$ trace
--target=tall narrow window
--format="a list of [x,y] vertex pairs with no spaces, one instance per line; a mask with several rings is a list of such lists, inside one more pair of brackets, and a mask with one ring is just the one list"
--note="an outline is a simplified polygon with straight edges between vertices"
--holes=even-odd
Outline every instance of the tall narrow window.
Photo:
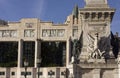
[[35,46],[35,42],[33,41],[24,41],[23,44],[23,62],[25,58],[26,60],[27,58],[29,65],[29,67],[33,67],[34,65],[34,60]]

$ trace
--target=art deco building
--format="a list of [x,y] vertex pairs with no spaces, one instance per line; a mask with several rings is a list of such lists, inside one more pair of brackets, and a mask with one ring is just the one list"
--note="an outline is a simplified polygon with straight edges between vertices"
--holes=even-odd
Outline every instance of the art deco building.
[[[119,58],[119,46],[118,42],[120,42],[120,40],[117,35],[115,36],[112,34],[110,26],[115,10],[115,9],[109,7],[107,0],[85,0],[86,4],[84,8],[78,8],[77,4],[75,6],[72,13],[67,17],[66,21],[62,24],[54,24],[53,22],[45,21],[40,20],[36,18],[22,18],[20,21],[16,22],[6,22],[2,20],[1,19],[0,26],[0,78],[52,78],[119,78],[120,71]],[[117,61],[118,58],[118,63]]]

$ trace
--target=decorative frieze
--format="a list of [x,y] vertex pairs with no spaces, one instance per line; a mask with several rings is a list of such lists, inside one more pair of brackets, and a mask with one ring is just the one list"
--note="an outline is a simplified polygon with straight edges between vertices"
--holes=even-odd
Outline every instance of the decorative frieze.
[[25,30],[24,31],[24,37],[34,37],[35,35],[35,30],[33,29],[27,29]]
[[0,30],[0,37],[17,37],[17,30]]
[[65,29],[43,29],[42,32],[42,37],[64,37],[65,33]]

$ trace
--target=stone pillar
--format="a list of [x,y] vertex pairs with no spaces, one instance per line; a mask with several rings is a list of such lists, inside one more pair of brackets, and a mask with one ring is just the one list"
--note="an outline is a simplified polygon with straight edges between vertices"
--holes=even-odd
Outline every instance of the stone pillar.
[[18,57],[17,70],[17,78],[20,78],[20,69],[22,66],[22,62],[23,50],[23,40],[21,38],[18,42]]
[[[120,78],[120,52],[119,52],[117,60],[118,67],[117,72],[118,74],[118,78]],[[117,74],[116,77],[114,78],[117,78]]]
[[100,78],[100,70],[102,69],[94,69],[93,72],[93,78]]
[[120,78],[120,64],[118,64],[118,78]]
[[119,69],[115,68],[117,69],[114,69],[114,78],[120,78],[119,73]]
[[41,57],[41,45],[40,40],[37,39],[35,42],[35,59],[34,66],[36,69],[37,65],[37,59],[40,59]]
[[68,68],[68,66],[70,62],[70,39],[67,39],[66,44],[66,65]]

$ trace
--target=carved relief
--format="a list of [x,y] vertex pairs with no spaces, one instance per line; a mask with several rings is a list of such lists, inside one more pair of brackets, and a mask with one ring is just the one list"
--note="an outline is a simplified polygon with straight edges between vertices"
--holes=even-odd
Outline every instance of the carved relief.
[[0,37],[17,37],[17,31],[15,30],[0,30]]
[[34,24],[35,23],[27,23],[24,25],[28,28],[32,28]]
[[34,37],[35,35],[35,30],[31,29],[26,29],[28,30],[24,30],[24,37]]
[[63,37],[65,33],[65,30],[63,29],[43,29],[42,32],[42,36],[45,37]]

